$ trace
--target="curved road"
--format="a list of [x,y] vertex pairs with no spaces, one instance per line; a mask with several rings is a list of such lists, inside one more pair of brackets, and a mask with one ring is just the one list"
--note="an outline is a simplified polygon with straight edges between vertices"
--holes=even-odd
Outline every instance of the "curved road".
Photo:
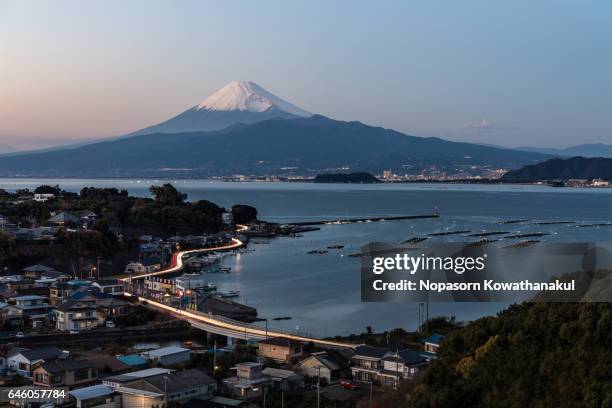
[[[257,326],[219,316],[212,315],[190,310],[182,310],[139,296],[139,301],[144,302],[149,306],[170,313],[188,321],[192,326],[208,332],[239,339],[245,339],[252,338],[261,340],[271,337],[281,337],[302,342],[311,342],[320,346],[336,348],[356,348],[356,344],[345,343],[325,340],[296,335],[291,333],[275,330],[266,330]],[[241,247],[245,244],[237,238],[232,238],[232,243],[218,247],[198,249],[178,252],[174,254],[170,263],[170,267],[162,270],[132,277],[131,280],[164,275],[180,271],[184,268],[183,257],[190,254],[233,250]],[[245,231],[248,227],[241,225],[237,225],[237,232]],[[128,292],[124,293],[128,296],[133,296]],[[122,281],[129,281],[128,277]]]
[[[226,251],[241,248],[244,244],[242,241],[236,238],[232,238],[232,243],[218,247],[189,250],[174,253],[170,262],[170,267],[165,269],[150,273],[142,274],[131,277],[132,280],[141,279],[155,276],[159,276],[180,271],[184,268],[183,261],[183,256],[196,253],[202,253],[222,251]],[[123,280],[129,280],[131,279],[129,278]]]

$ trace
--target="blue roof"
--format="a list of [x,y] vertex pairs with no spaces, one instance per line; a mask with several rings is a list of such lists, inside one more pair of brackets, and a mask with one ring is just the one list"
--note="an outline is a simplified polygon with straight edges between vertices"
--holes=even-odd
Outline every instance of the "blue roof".
[[147,364],[147,360],[139,355],[137,354],[132,354],[130,355],[119,356],[115,358],[119,359],[118,360],[130,366],[138,366],[145,365]]
[[91,285],[92,282],[87,280],[74,279],[66,282],[66,283],[70,285],[88,286]]
[[439,345],[445,336],[437,334],[433,334],[424,340],[424,343],[429,343]]
[[78,389],[70,391],[69,394],[80,400],[84,400],[106,396],[113,394],[114,389],[109,386],[100,384],[92,386]]

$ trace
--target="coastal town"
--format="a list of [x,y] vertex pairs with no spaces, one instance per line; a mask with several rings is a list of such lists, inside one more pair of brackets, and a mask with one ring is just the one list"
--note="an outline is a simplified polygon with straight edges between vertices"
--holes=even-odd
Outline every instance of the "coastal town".
[[[2,395],[3,402],[15,406],[66,407],[242,407],[361,406],[411,381],[434,359],[443,335],[428,330],[375,334],[369,327],[364,337],[324,339],[274,329],[268,319],[259,318],[256,308],[236,301],[239,290],[220,291],[207,277],[232,272],[219,261],[247,250],[250,238],[300,234],[314,228],[306,225],[276,225],[257,220],[256,208],[238,204],[227,211],[207,202],[188,203],[184,195],[168,184],[151,188],[152,199],[131,198],[126,192],[109,189],[84,188],[79,194],[66,192],[55,186],[41,186],[33,191],[2,192],[0,209],[2,272],[0,278],[0,382],[11,394]],[[151,222],[159,211],[169,217],[176,210],[189,219],[192,207],[208,213],[174,234]],[[54,399],[34,397],[41,390],[64,390]],[[127,211],[123,221],[118,211]]]

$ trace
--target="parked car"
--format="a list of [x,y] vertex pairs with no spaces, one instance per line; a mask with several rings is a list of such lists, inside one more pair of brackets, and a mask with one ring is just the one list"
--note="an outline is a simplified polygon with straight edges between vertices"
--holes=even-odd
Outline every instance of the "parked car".
[[16,333],[16,337],[18,338],[22,338],[25,337],[24,333],[20,331]]
[[359,386],[351,381],[349,380],[340,380],[340,384],[343,388],[351,390],[355,390],[359,389]]

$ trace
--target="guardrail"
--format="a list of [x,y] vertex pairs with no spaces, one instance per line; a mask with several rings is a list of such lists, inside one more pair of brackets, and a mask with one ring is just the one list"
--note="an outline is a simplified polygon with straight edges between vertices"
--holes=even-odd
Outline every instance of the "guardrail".
[[[176,308],[162,303],[138,296],[139,301],[144,302],[149,306],[169,312],[187,320],[191,323],[193,322],[207,325],[213,328],[207,331],[215,332],[216,328],[219,334],[226,335],[230,332],[229,337],[240,338],[247,338],[251,337],[260,339],[272,337],[279,337],[302,342],[311,342],[319,345],[338,348],[356,348],[358,344],[345,343],[298,335],[288,332],[271,329],[266,329],[246,323],[223,317],[191,310],[185,310]],[[133,296],[133,294],[126,292],[125,296]]]

